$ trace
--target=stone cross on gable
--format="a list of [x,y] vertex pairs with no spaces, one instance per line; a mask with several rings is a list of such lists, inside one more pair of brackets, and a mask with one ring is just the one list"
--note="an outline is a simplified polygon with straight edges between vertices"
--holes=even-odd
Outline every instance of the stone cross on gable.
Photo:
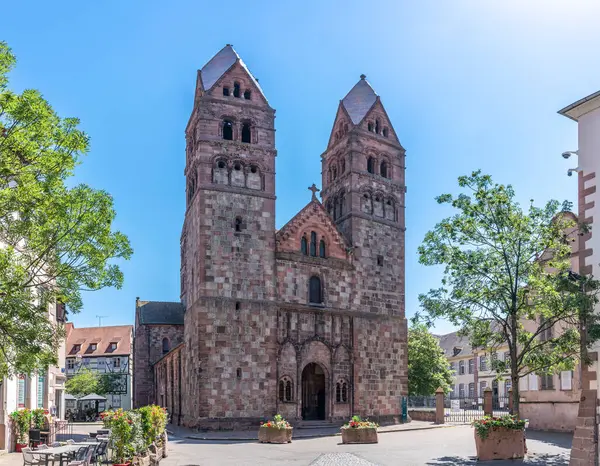
[[320,191],[316,186],[314,183],[308,188],[312,193],[312,199],[310,200],[317,200],[316,193],[316,192]]

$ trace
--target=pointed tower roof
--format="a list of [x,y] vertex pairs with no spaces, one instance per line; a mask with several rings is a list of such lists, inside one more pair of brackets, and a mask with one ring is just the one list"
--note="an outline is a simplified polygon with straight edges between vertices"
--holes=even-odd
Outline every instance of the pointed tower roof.
[[231,44],[227,44],[224,48],[219,51],[215,56],[205,64],[200,71],[204,91],[210,90],[217,82],[235,63],[239,63],[245,70],[262,95],[266,99],[265,95],[256,79],[249,70],[246,65]]
[[355,125],[359,124],[366,115],[376,101],[378,96],[377,95],[367,80],[364,74],[360,76],[359,81],[342,100],[342,103],[352,121]]

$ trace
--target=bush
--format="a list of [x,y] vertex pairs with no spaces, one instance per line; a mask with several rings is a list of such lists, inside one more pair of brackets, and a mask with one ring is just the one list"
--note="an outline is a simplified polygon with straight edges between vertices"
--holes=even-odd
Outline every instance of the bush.
[[160,443],[161,438],[166,429],[167,421],[167,415],[166,408],[162,408],[156,405],[149,405],[137,409],[141,417],[141,425],[144,441],[147,447],[154,443]]
[[48,411],[42,408],[38,408],[31,411],[31,416],[32,424],[33,428],[42,430],[45,426],[46,420],[45,416],[48,414]]
[[362,428],[377,428],[378,424],[374,422],[367,420],[362,420],[360,416],[356,415],[352,417],[351,421],[345,424],[342,428],[351,428],[355,429]]
[[288,421],[284,419],[281,415],[278,414],[274,416],[273,420],[270,420],[264,423],[261,423],[261,427],[273,428],[280,429],[284,429],[289,428],[291,427]]
[[147,452],[142,429],[141,416],[137,411],[125,411],[118,409],[119,410],[103,412],[101,416],[105,427],[110,428],[110,444],[113,451],[115,462],[121,464],[131,462],[134,456]]
[[503,428],[515,430],[523,430],[525,427],[526,421],[520,420],[515,416],[509,415],[505,415],[507,416],[497,417],[485,416],[481,419],[475,421],[471,424],[474,426],[478,436],[482,439],[484,439],[488,437],[490,430],[497,428]]

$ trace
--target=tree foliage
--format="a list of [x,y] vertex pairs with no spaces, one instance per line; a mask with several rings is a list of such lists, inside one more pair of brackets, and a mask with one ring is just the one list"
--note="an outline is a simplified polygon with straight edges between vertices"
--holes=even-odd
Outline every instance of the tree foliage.
[[113,259],[128,259],[132,253],[127,237],[112,228],[115,213],[112,199],[108,193],[82,184],[73,186],[71,178],[82,157],[89,149],[89,137],[78,128],[77,118],[60,118],[37,90],[26,90],[19,94],[8,89],[8,73],[15,64],[15,58],[6,44],[0,43],[0,376],[18,372],[29,373],[57,363],[57,349],[63,334],[60,326],[53,325],[48,318],[48,307],[59,300],[72,312],[78,312],[82,306],[81,291],[122,286],[123,276]]
[[[571,204],[551,201],[539,209],[532,204],[525,212],[516,201],[513,187],[493,183],[491,177],[478,172],[459,178],[459,185],[465,192],[455,197],[449,194],[437,197],[438,203],[450,205],[458,212],[440,222],[428,233],[419,249],[420,262],[425,265],[444,265],[444,273],[441,287],[419,297],[422,309],[415,319],[431,325],[435,319],[444,318],[462,329],[473,345],[492,355],[500,345],[508,344],[510,357],[507,362],[492,358],[492,367],[498,373],[507,372],[511,375],[515,413],[519,411],[519,378],[531,373],[546,374],[573,369],[580,358],[580,333],[578,329],[581,317],[588,319],[588,328],[597,328],[597,322],[590,311],[597,300],[597,282],[588,277],[583,286],[570,279],[572,245],[579,229],[572,215],[566,212]],[[592,342],[596,332],[592,330],[588,344]]]
[[72,377],[68,379],[65,385],[66,392],[78,398],[84,396],[94,393],[100,395],[104,395],[103,386],[101,382],[101,378],[99,374],[88,369],[83,369]]
[[428,396],[434,394],[437,389],[441,387],[446,393],[450,390],[453,378],[453,374],[451,370],[447,359],[437,339],[428,330],[426,325],[412,325],[408,332],[408,365],[409,395],[419,395]]

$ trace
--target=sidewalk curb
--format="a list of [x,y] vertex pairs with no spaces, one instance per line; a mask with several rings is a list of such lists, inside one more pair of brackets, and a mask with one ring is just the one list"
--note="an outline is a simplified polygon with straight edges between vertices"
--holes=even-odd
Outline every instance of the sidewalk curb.
[[[188,435],[181,438],[194,440],[207,441],[213,441],[217,442],[224,441],[238,441],[243,442],[254,441],[258,442],[258,437],[226,437],[214,438],[197,435]],[[382,431],[378,432],[378,434],[384,434],[398,432],[404,432],[426,430],[455,427],[454,425],[442,424],[444,425],[434,425],[425,427],[421,427],[398,429]],[[293,437],[293,440],[310,439],[329,437],[341,436],[342,433],[336,432],[334,433],[314,434],[302,435]],[[175,435],[172,432],[167,432],[171,435]]]

